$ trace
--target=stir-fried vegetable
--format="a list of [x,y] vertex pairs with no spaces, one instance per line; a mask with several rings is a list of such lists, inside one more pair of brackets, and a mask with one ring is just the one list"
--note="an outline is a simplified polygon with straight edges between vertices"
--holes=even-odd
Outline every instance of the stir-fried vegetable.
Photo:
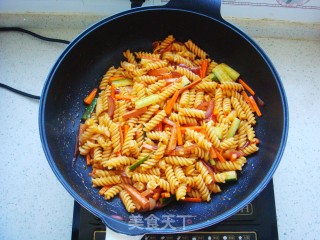
[[138,161],[130,166],[129,167],[130,171],[133,171],[147,160],[149,159],[152,154],[150,154],[148,155],[142,159]]
[[90,104],[91,104],[95,97],[98,90],[97,88],[94,88],[84,100],[85,103],[89,105]]
[[94,98],[89,106],[87,106],[85,112],[82,117],[83,120],[85,120],[89,118],[90,118],[91,115],[94,110],[95,107],[97,102],[97,98]]
[[114,85],[116,87],[121,87],[131,85],[133,85],[133,81],[130,79],[125,78],[121,79],[112,81],[112,85]]
[[154,94],[137,100],[135,102],[135,108],[138,109],[154,104],[158,102],[159,100],[159,96],[158,94]]
[[239,78],[240,74],[232,68],[226,64],[224,63],[219,64],[221,65],[221,66],[225,71],[232,79],[234,81],[235,81]]

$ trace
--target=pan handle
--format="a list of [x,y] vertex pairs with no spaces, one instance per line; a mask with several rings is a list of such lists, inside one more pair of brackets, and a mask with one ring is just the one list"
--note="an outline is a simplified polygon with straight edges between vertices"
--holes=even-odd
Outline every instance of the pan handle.
[[221,6],[221,0],[171,0],[164,6],[171,8],[176,8],[180,9],[189,10],[204,14],[211,17],[221,20],[223,20],[220,12]]

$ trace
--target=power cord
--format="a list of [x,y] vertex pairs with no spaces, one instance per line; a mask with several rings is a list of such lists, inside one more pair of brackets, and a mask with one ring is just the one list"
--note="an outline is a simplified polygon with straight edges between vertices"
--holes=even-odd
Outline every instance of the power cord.
[[13,31],[25,33],[37,38],[38,38],[45,41],[61,43],[65,44],[69,44],[70,42],[70,41],[59,39],[45,37],[30,31],[22,28],[16,27],[0,27],[0,32]]
[[40,96],[33,95],[19,90],[9,86],[2,83],[0,83],[0,87],[1,87],[8,90],[21,95],[27,97],[34,99],[40,100]]
[[[69,44],[70,42],[70,41],[59,39],[45,37],[30,31],[22,28],[16,27],[0,27],[0,32],[6,32],[13,31],[25,33],[42,40],[45,41],[61,43],[65,44]],[[40,96],[33,95],[20,90],[14,88],[5,84],[1,83],[0,82],[0,87],[21,95],[30,98],[39,100],[40,98]]]

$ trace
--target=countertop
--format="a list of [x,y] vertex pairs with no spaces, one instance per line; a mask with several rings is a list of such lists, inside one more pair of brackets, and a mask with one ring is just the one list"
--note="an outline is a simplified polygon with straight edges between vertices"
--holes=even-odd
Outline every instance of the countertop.
[[[320,85],[319,79],[320,73],[320,24],[302,24],[286,22],[254,21],[243,19],[229,19],[249,34],[265,51],[278,70],[286,92],[289,105],[289,135],[285,151],[279,166],[274,176],[275,195],[279,235],[279,239],[317,239],[320,227],[320,210],[318,202],[320,198],[320,156],[319,148],[320,124],[319,99]],[[73,199],[62,186],[53,173],[46,159],[41,145],[38,128],[38,117],[39,101],[23,97],[0,88],[0,121],[1,125],[0,136],[1,155],[0,178],[0,239],[70,239],[73,213]],[[44,42],[24,34],[12,32],[0,32],[0,82],[39,96],[43,85],[52,66],[65,47],[64,44]],[[20,26],[49,37],[71,40],[92,23],[103,17],[100,16],[87,16],[80,21],[78,16],[65,15],[61,16],[33,15],[9,15],[1,14],[0,19],[0,26]]]

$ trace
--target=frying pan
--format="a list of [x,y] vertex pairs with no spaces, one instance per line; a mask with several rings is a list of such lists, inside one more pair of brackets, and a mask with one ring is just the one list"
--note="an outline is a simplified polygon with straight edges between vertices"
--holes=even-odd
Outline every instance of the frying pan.
[[[110,228],[117,232],[133,235],[138,235],[150,232],[155,233],[172,233],[195,230],[215,224],[234,214],[255,198],[269,182],[279,163],[284,150],[288,132],[288,108],[285,93],[280,78],[268,57],[254,41],[243,32],[223,19],[220,14],[221,0],[172,0],[167,5],[134,9],[117,14],[92,25],[72,41],[57,60],[48,76],[44,86],[40,102],[39,125],[42,144],[47,159],[54,173],[65,188],[82,206],[100,218]],[[86,167],[84,159],[80,158],[73,168],[71,163],[75,144],[75,138],[84,109],[83,100],[86,94],[93,88],[98,86],[102,76],[109,67],[118,64],[122,59],[122,52],[127,49],[134,51],[150,51],[152,42],[163,39],[171,33],[181,42],[190,39],[207,52],[217,62],[225,62],[241,73],[242,77],[266,103],[262,110],[263,114],[256,125],[256,135],[261,141],[259,153],[249,157],[247,163],[239,175],[237,182],[224,185],[222,193],[213,196],[210,203],[173,203],[165,208],[151,212],[131,214],[127,213],[119,199],[115,198],[111,201],[106,201],[98,194],[98,190],[91,187],[91,181],[88,175],[91,169]],[[150,225],[150,218],[154,219],[154,225]]]

